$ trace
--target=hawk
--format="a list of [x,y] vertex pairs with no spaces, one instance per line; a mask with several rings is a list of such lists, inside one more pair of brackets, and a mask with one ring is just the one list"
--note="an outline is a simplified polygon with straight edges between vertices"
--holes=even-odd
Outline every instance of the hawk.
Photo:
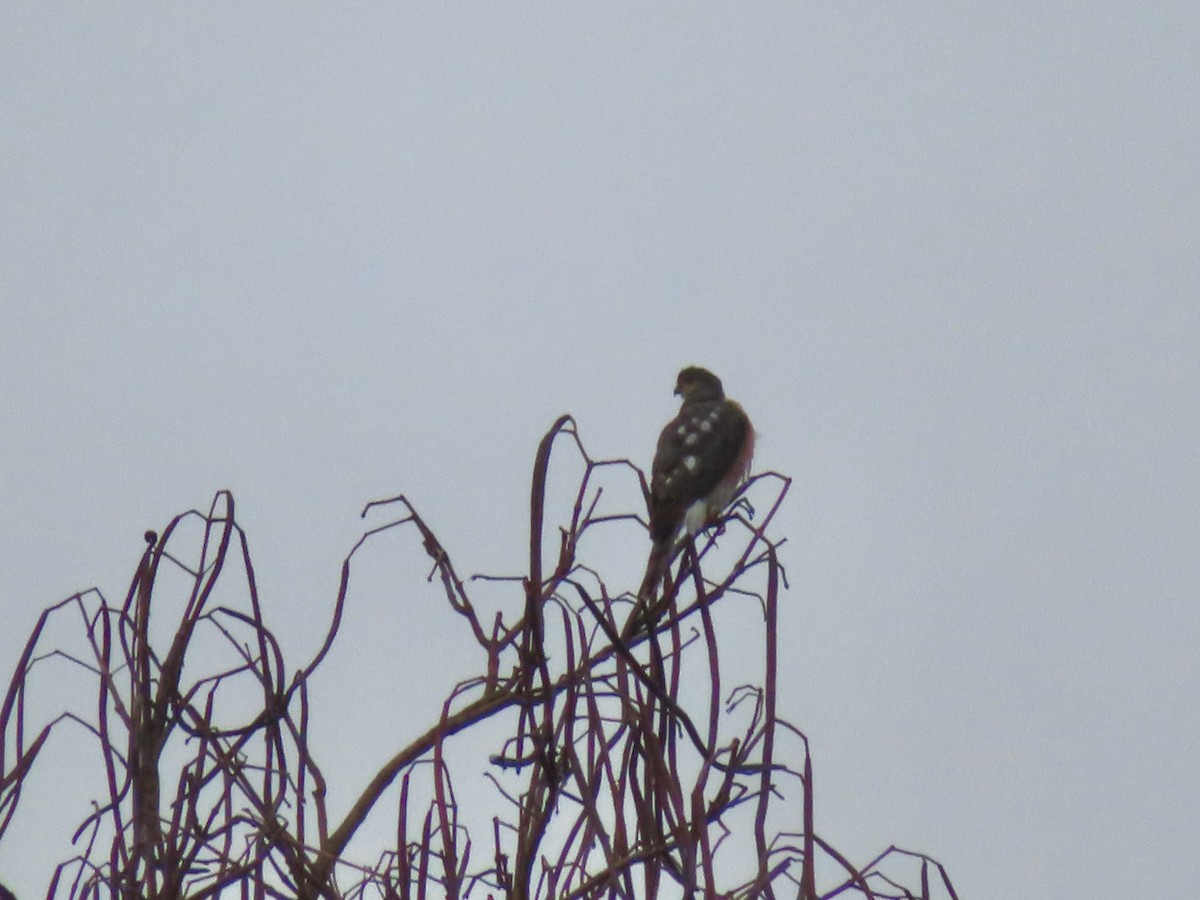
[[645,574],[638,596],[644,603],[653,599],[669,564],[677,541],[685,533],[690,537],[717,519],[748,474],[754,447],[754,431],[744,410],[735,402],[726,398],[719,378],[704,368],[692,366],[680,371],[674,393],[682,397],[680,412],[661,432],[652,466],[649,505],[649,530],[652,543]]

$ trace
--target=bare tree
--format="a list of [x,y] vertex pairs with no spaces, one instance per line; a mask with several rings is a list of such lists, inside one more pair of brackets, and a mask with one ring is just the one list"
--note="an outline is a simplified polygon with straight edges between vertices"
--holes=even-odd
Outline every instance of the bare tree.
[[[50,897],[200,898],[214,896],[313,898],[505,897],[509,898],[676,897],[957,898],[944,868],[924,855],[890,848],[863,866],[853,864],[815,832],[812,766],[804,733],[777,716],[777,609],[787,579],[770,529],[791,482],[775,472],[754,477],[721,523],[686,545],[654,609],[638,609],[629,590],[638,570],[607,579],[587,562],[583,540],[598,528],[638,529],[639,515],[600,512],[605,477],[645,477],[628,460],[591,460],[570,417],[562,417],[542,439],[533,469],[528,569],[520,579],[459,575],[442,543],[404,496],[373,502],[363,512],[396,514],[365,533],[346,558],[323,645],[302,667],[290,670],[262,607],[248,547],[229,492],[219,492],[208,512],[184,512],[159,535],[147,532],[145,549],[125,601],[112,605],[95,589],[45,609],[24,647],[0,709],[0,840],[12,824],[30,769],[54,732],[73,724],[92,735],[108,789],[75,832],[76,853],[56,867]],[[336,822],[326,804],[325,779],[311,746],[309,690],[336,640],[345,609],[352,561],[363,544],[398,528],[415,530],[445,597],[479,655],[479,674],[452,689],[438,717],[363,781],[357,799]],[[80,667],[96,686],[94,714],[65,713],[48,721],[26,702],[32,679],[52,664]],[[756,681],[728,683],[731,663],[747,653],[724,642],[716,613],[730,602],[760,610]],[[570,515],[553,538],[546,530],[546,484],[552,456],[565,443],[583,464]],[[367,818],[394,794],[393,843],[368,859],[356,858],[349,846]],[[486,745],[487,723],[503,736],[472,773],[452,761],[451,747],[471,735]],[[84,652],[43,646],[49,621],[76,615]],[[480,581],[498,581],[513,592],[510,607],[486,619],[472,595]],[[455,782],[483,769],[492,795],[460,801]],[[181,610],[157,601],[164,579],[187,587]],[[198,653],[200,637],[220,643],[221,653]],[[236,715],[248,693],[258,698],[251,713]],[[186,551],[188,529],[200,535]]]

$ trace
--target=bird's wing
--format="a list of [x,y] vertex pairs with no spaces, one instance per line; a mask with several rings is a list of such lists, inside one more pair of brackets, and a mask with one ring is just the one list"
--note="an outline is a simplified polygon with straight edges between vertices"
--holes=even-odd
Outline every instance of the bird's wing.
[[731,479],[735,484],[742,478],[750,426],[748,418],[737,404],[726,399],[685,405],[676,418],[666,426],[660,436],[652,469],[651,490],[651,537],[657,540],[667,539],[677,531],[687,508],[696,501],[707,499],[717,488]]

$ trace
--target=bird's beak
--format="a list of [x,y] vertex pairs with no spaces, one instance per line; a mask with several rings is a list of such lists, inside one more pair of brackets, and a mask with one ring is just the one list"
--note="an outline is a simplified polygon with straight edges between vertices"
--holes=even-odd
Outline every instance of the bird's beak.
[[677,384],[673,392],[675,396],[682,396],[683,391],[681,386]]

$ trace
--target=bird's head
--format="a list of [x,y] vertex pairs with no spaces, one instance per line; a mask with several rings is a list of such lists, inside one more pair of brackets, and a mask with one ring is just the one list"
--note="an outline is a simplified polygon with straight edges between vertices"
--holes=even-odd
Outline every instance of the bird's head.
[[699,402],[724,399],[724,395],[722,383],[718,377],[702,367],[690,366],[680,370],[675,388],[674,393],[682,397],[684,403]]

